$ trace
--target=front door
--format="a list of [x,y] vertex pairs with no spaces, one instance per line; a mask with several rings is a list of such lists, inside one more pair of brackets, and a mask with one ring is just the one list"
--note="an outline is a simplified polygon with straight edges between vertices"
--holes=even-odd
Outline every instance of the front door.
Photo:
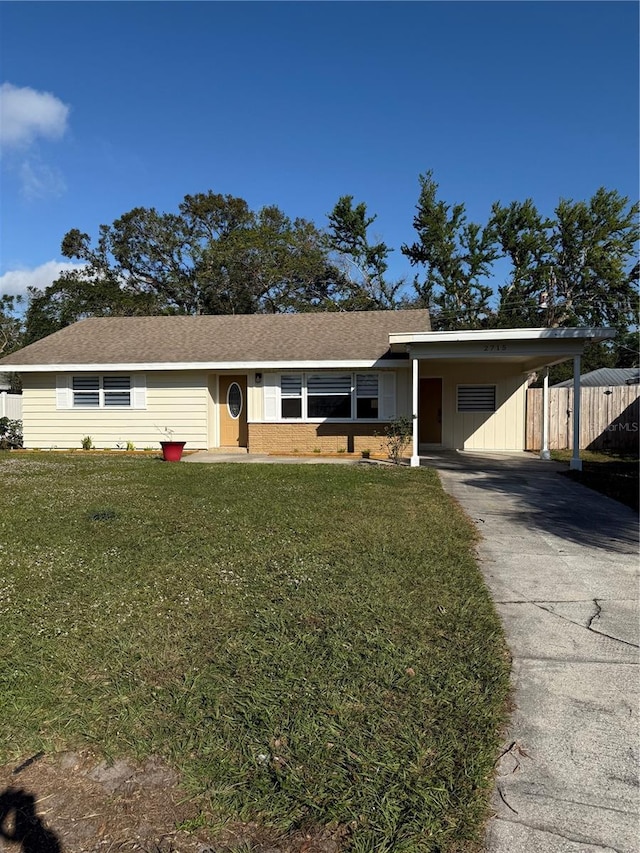
[[220,442],[221,447],[247,447],[247,423],[246,400],[247,383],[246,376],[232,375],[221,375],[219,379]]
[[419,430],[419,444],[442,444],[442,378],[421,378],[420,383],[419,408],[418,418]]

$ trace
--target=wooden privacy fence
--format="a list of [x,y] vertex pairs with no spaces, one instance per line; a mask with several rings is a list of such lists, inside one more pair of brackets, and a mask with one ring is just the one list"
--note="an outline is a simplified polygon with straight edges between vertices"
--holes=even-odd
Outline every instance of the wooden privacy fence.
[[7,417],[12,420],[20,420],[22,417],[22,396],[19,394],[12,394],[2,391],[4,392],[0,392],[0,417]]
[[[581,392],[580,449],[637,452],[640,434],[639,429],[640,413],[639,409],[640,385],[605,387],[582,387]],[[573,388],[549,388],[549,448],[561,450],[572,448],[573,424]],[[543,414],[542,407],[543,388],[528,388],[527,393],[526,450],[541,450]]]

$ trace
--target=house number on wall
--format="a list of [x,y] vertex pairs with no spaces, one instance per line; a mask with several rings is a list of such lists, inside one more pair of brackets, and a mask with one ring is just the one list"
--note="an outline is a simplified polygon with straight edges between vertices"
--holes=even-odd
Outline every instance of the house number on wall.
[[507,344],[488,344],[483,347],[484,352],[501,352],[507,350]]

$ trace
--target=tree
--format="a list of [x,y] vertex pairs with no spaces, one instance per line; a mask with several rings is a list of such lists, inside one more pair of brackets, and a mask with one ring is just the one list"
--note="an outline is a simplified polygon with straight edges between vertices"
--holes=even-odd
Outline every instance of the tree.
[[301,218],[291,219],[275,206],[266,206],[239,226],[226,228],[205,243],[197,268],[197,277],[201,290],[201,313],[280,313],[293,311],[324,310],[333,305],[342,277],[336,267],[330,263],[322,236],[313,223]]
[[635,281],[628,271],[628,265],[635,255],[640,235],[638,225],[639,205],[629,206],[629,200],[615,192],[600,188],[589,202],[576,202],[561,200],[555,212],[557,217],[553,243],[553,268],[550,283],[548,325],[607,325],[622,331],[637,319],[637,274]]
[[432,324],[435,329],[474,329],[486,326],[492,316],[490,301],[494,291],[487,279],[493,262],[498,255],[491,230],[467,220],[464,204],[449,205],[437,198],[438,186],[431,171],[420,177],[420,195],[413,223],[419,240],[411,245],[403,245],[401,250],[413,265],[422,265],[426,268],[423,282],[416,276],[414,284],[420,303],[429,308],[432,316]]
[[[24,298],[20,295],[0,295],[0,357],[5,356],[21,348],[25,344],[24,335],[24,322],[21,310]],[[8,373],[11,392],[20,392],[22,387],[19,375],[13,371]]]
[[379,310],[396,308],[398,304],[398,293],[404,281],[389,282],[385,276],[388,266],[387,259],[391,251],[384,242],[370,243],[367,234],[369,227],[375,222],[376,216],[367,216],[366,203],[353,204],[353,196],[347,195],[339,198],[328,218],[329,225],[326,238],[329,249],[337,254],[339,264],[343,267],[345,291],[341,307],[348,307],[359,310]]
[[617,336],[614,349],[615,353],[615,362],[614,366],[620,368],[640,367],[640,330],[637,326],[633,329],[622,333]]
[[32,343],[72,323],[90,316],[121,316],[146,315],[160,313],[157,300],[148,294],[136,293],[129,289],[121,287],[113,278],[90,278],[84,270],[74,270],[62,273],[61,277],[43,291],[33,288],[29,288],[29,303],[25,317],[24,345]]
[[[600,188],[588,203],[561,199],[552,220],[542,218],[529,198],[522,204],[515,202],[506,207],[494,203],[489,227],[506,258],[511,261],[511,272],[507,283],[499,288],[500,300],[496,316],[497,326],[608,326],[618,330],[615,341],[587,347],[583,357],[583,372],[605,366],[628,366],[633,359],[632,334],[629,329],[638,323],[638,264],[629,272],[629,266],[635,254],[638,238],[638,208],[616,192]],[[560,381],[571,376],[571,365],[565,364],[552,368],[552,381]]]
[[23,336],[24,332],[23,323],[19,310],[23,300],[22,296],[18,295],[0,295],[0,356],[5,356],[19,349],[23,344]]
[[512,271],[508,283],[500,289],[501,299],[497,317],[507,325],[579,326],[609,326],[625,332],[637,319],[637,266],[630,274],[629,265],[635,255],[638,239],[638,205],[629,205],[629,199],[600,187],[589,202],[561,200],[555,210],[555,220],[543,220],[530,200],[504,207],[497,203],[493,205],[489,227],[504,254],[511,262]]
[[101,225],[95,246],[89,235],[74,228],[63,237],[61,254],[82,263],[80,268],[64,273],[45,291],[33,291],[27,315],[27,337],[30,342],[89,315],[244,313],[327,309],[341,293],[343,276],[330,261],[323,236],[312,223],[300,218],[293,221],[273,205],[253,213],[243,199],[211,192],[185,196],[177,214],[137,207],[108,225]]
[[502,207],[498,202],[494,203],[487,231],[500,247],[503,256],[511,261],[511,273],[506,283],[498,288],[499,302],[495,317],[495,326],[510,328],[516,327],[539,326],[541,321],[540,308],[540,295],[544,292],[550,275],[552,246],[551,237],[552,221],[542,218],[530,198],[522,202],[513,202],[507,207]]

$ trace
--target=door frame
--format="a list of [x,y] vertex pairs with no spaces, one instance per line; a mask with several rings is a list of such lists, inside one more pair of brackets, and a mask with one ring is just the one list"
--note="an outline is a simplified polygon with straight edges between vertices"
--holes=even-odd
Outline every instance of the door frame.
[[216,374],[217,425],[217,446],[222,448],[222,426],[221,419],[223,407],[227,406],[228,390],[224,400],[221,397],[221,384],[220,379],[227,377],[240,377],[245,380],[244,387],[241,391],[243,395],[243,407],[239,418],[244,417],[244,428],[245,438],[244,443],[241,443],[242,437],[242,425],[240,428],[240,437],[237,447],[248,448],[248,409],[249,387],[249,377],[248,373],[239,371],[225,372]]

